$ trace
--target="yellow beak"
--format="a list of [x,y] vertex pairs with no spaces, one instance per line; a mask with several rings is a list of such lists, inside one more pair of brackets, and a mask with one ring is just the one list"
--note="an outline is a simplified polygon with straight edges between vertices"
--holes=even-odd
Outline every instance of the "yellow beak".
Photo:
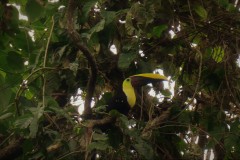
[[160,82],[158,81],[163,81],[167,80],[167,77],[164,76],[159,74],[147,73],[143,73],[145,74],[139,74],[131,76],[130,77],[125,79],[122,85],[123,92],[124,92],[127,98],[128,103],[132,109],[134,106],[136,102],[136,97],[135,90],[134,88],[143,86],[149,83]]

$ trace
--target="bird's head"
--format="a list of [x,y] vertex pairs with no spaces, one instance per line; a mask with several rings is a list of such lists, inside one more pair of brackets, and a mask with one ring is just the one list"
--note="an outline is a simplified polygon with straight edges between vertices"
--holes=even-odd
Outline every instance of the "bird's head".
[[147,73],[142,73],[144,74],[139,74],[131,76],[127,78],[123,81],[122,87],[123,91],[125,94],[127,98],[128,103],[132,109],[132,106],[133,108],[136,102],[135,88],[143,86],[147,84],[156,82],[165,81],[167,80],[167,77],[164,76],[159,74]]

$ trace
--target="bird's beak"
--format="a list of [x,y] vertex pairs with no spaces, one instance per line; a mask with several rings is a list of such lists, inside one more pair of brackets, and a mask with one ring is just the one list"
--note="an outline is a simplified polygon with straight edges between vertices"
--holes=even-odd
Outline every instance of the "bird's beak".
[[147,73],[142,73],[144,74],[139,74],[131,76],[130,75],[131,81],[131,83],[134,88],[137,87],[143,86],[150,83],[154,83],[163,81],[167,81],[168,80],[167,77],[164,76],[159,74]]

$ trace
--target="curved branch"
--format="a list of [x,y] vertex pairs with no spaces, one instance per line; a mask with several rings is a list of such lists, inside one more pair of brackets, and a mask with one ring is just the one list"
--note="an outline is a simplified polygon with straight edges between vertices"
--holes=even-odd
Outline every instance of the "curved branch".
[[21,155],[22,153],[22,148],[21,144],[22,144],[24,139],[20,137],[21,138],[19,138],[12,142],[7,146],[6,147],[1,149],[0,152],[0,159],[2,159],[9,160],[14,159]]
[[18,117],[19,116],[21,115],[19,107],[19,99],[21,95],[23,92],[31,82],[29,82],[30,78],[37,73],[41,71],[50,70],[57,70],[57,68],[45,67],[41,68],[35,70],[27,76],[27,78],[22,81],[22,83],[17,91],[15,98],[15,105]]
[[86,115],[86,116],[91,114],[91,103],[95,88],[96,84],[97,74],[98,71],[96,61],[94,57],[86,46],[86,45],[81,42],[81,39],[79,34],[75,29],[74,27],[73,16],[74,18],[73,14],[77,7],[77,6],[74,0],[69,0],[69,2],[67,12],[67,27],[68,33],[71,39],[75,45],[84,55],[87,59],[90,66],[90,73],[88,82],[87,86],[87,90],[84,107],[84,115]]
[[165,121],[167,120],[170,114],[170,112],[171,108],[168,108],[167,110],[163,112],[160,116],[155,118],[147,123],[145,127],[142,132],[142,135],[140,135],[144,138],[150,137],[151,134],[153,129],[154,129],[159,126]]

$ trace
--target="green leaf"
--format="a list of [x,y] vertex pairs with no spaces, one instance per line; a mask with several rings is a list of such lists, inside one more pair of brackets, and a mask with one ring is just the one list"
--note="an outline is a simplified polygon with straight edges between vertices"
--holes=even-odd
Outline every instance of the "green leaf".
[[154,66],[154,62],[150,61],[146,61],[141,59],[138,59],[137,62],[138,73],[148,73],[152,72]]
[[76,76],[78,72],[79,66],[80,65],[76,62],[72,62],[74,63],[69,63],[69,69],[74,72],[72,73]]
[[104,29],[105,23],[105,19],[103,19],[99,22],[92,28],[91,29],[89,33],[89,37],[88,38],[90,39],[92,35],[93,34],[100,31]]
[[85,3],[82,9],[83,11],[84,16],[87,17],[88,17],[88,14],[93,6],[97,3],[97,0],[88,0],[87,3]]
[[160,92],[164,95],[164,96],[169,97],[172,95],[171,91],[169,89],[165,89]]
[[103,19],[95,25],[91,30],[91,33],[98,32],[102,30],[103,30],[105,23],[105,19]]
[[28,120],[31,119],[31,122],[29,124],[29,128],[30,132],[29,137],[31,138],[35,138],[37,133],[39,124],[38,122],[39,120],[42,116],[44,111],[44,107],[41,107],[39,104],[39,106],[35,108],[33,107],[28,109],[30,110],[32,114],[30,114],[34,117],[28,119]]
[[24,68],[24,61],[21,55],[14,51],[10,51],[10,53],[9,51],[6,58],[8,67],[10,72],[15,72],[19,71],[18,72],[23,70]]
[[219,5],[225,8],[229,5],[229,0],[218,0]]
[[21,53],[25,56],[29,56],[27,55],[31,53],[28,53],[32,51],[31,50],[33,47],[33,42],[29,34],[27,34],[25,33],[29,30],[25,29],[24,30],[15,34],[11,37],[11,43],[12,43],[14,47],[22,49],[22,52]]
[[20,29],[18,27],[19,17],[19,13],[17,9],[18,8],[12,7],[10,12],[11,16],[8,17],[10,18],[8,22],[8,26],[12,29],[16,31],[16,30]]
[[206,10],[205,11],[205,7],[204,9],[201,5],[197,5],[194,9],[194,10],[199,16],[205,20],[207,19],[208,14]]
[[54,107],[58,108],[59,106],[56,100],[52,97],[46,97],[45,99],[47,107],[48,106]]
[[36,117],[37,121],[40,117],[41,119],[41,115],[42,116],[44,111],[44,107],[41,107],[39,104],[39,106],[35,108],[36,107],[33,107],[29,108],[29,109],[34,116],[35,119]]
[[33,119],[33,115],[31,114],[25,114],[21,116],[17,118],[17,119],[14,124],[15,124],[16,128],[19,128],[24,129],[28,127],[31,123]]
[[187,111],[182,112],[179,117],[179,122],[183,123],[184,124],[190,123],[191,121],[191,112],[186,110]]
[[34,96],[34,94],[31,89],[27,89],[26,91],[25,89],[24,96],[27,98],[25,99],[31,100]]
[[92,139],[93,137],[93,140],[99,141],[103,141],[108,140],[108,138],[106,134],[102,134],[94,133]]
[[160,25],[153,28],[152,35],[157,37],[160,38],[163,32],[164,31],[168,29],[168,26],[164,24],[162,25]]
[[72,152],[76,151],[76,150],[78,146],[77,141],[75,139],[71,139],[68,144],[70,152],[71,151]]
[[145,159],[150,160],[154,159],[153,158],[154,153],[152,148],[148,143],[141,140],[142,141],[140,141],[136,144],[134,144],[134,147],[140,155],[142,155]]
[[1,72],[3,70],[5,73],[8,69],[8,66],[6,58],[7,56],[7,52],[3,51],[1,51],[0,58],[0,64]]
[[118,62],[118,67],[121,69],[127,69],[129,66],[137,56],[135,53],[124,53],[120,54],[120,56]]
[[222,47],[218,46],[213,49],[212,58],[218,63],[222,62],[225,54],[224,51],[224,49]]
[[95,109],[94,107],[95,111],[99,111],[100,109],[100,111],[105,108],[106,110],[106,104],[110,101],[112,97],[112,93],[110,92],[105,92],[102,96],[102,98],[98,101],[97,102],[96,106],[95,104],[96,108]]
[[229,134],[225,139],[224,142],[224,146],[228,149],[229,149],[239,144],[236,143],[239,141],[239,136],[237,136],[233,134]]
[[39,106],[36,108],[33,107],[28,109],[33,113],[31,114],[29,113],[21,116],[16,120],[14,124],[15,124],[16,128],[18,128],[25,129],[29,127],[30,134],[29,135],[30,138],[35,138],[36,136],[36,134],[38,130],[38,122],[41,117],[43,114],[43,112],[44,108]]
[[14,114],[12,113],[6,113],[2,115],[1,114],[0,119],[1,121],[10,117]]
[[73,122],[73,118],[70,116],[69,116],[68,112],[67,112],[61,108],[57,107],[59,106],[53,105],[48,105],[47,107],[49,110],[54,112],[58,114],[63,116],[68,119],[68,121],[72,123],[73,124],[75,124],[75,122]]
[[239,134],[240,132],[240,124],[239,120],[237,120],[231,124],[230,127],[230,131],[234,133]]
[[[111,128],[108,132],[108,139],[109,137],[108,142],[111,147],[112,145],[112,147],[117,149],[123,142],[123,135],[120,128],[114,127],[116,128]],[[117,137],[119,138],[116,138]]]
[[111,110],[109,113],[110,116],[115,117],[120,117],[121,115],[118,111],[114,109],[115,110]]
[[29,126],[30,133],[29,136],[31,138],[35,138],[38,130],[38,118],[36,117],[34,117],[31,122]]
[[24,152],[28,153],[31,152],[34,146],[34,141],[33,143],[32,139],[27,139],[22,143],[21,147],[22,145],[23,151]]
[[116,16],[116,12],[112,11],[103,11],[102,14],[103,18],[104,16],[105,21],[105,25],[107,25],[111,23],[115,20]]
[[[3,110],[5,110],[7,106],[8,107],[10,105],[11,99],[13,95],[13,90],[12,92],[11,87],[4,82],[1,83],[1,79],[0,81],[0,111]],[[1,74],[0,77],[1,78]]]
[[104,151],[109,148],[111,148],[111,145],[110,147],[106,141],[99,141],[97,142],[93,142],[88,145],[88,150],[91,151],[94,149]]
[[127,116],[121,114],[119,118],[120,123],[120,127],[123,129],[128,129],[128,128],[130,125],[130,123],[127,117]]
[[22,76],[19,74],[13,74],[7,73],[6,76],[6,83],[11,86],[17,85],[20,86],[18,85],[22,83]]
[[44,11],[44,9],[43,4],[40,4],[40,1],[34,0],[28,0],[28,1],[25,8],[27,15],[30,21],[34,21],[41,17],[43,15]]

